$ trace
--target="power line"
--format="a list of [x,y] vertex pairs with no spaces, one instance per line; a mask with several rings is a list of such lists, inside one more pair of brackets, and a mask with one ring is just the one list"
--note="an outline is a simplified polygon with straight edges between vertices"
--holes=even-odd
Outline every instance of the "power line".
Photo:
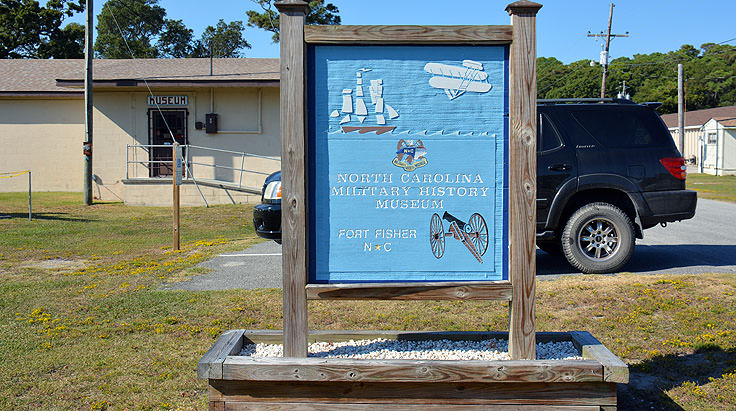
[[588,69],[588,67],[581,65],[565,74],[549,85],[543,90],[538,93],[542,94],[545,93],[551,89],[559,83],[559,82],[573,74],[580,72],[581,70]]
[[[154,103],[158,112],[162,119],[171,138],[173,145],[176,145],[177,142],[173,133],[156,99],[154,98]],[[110,13],[121,36],[132,59],[135,60],[136,58],[130,47],[112,10],[110,8]],[[185,162],[186,172],[192,179],[198,191],[202,194],[187,162]],[[142,78],[151,97],[155,97],[146,79]],[[173,163],[175,160],[172,152],[172,169],[177,170]],[[202,197],[207,207],[209,207],[203,195]],[[172,176],[172,180],[176,178],[176,176]]]
[[[132,59],[135,60],[136,58],[125,37],[112,9],[113,8],[109,8],[110,13],[117,28]],[[154,103],[172,139],[172,143],[177,142],[170,127],[158,103],[155,98],[153,99]],[[146,79],[142,78],[151,97],[154,97],[155,97]]]

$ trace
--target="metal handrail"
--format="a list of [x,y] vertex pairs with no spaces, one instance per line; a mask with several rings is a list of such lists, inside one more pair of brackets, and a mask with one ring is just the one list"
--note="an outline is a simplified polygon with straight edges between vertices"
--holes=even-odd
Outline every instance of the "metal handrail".
[[[215,148],[193,145],[181,145],[187,154],[184,157],[185,179],[194,181],[193,170],[193,166],[209,167],[215,170],[220,169],[224,169],[231,170],[235,173],[239,173],[238,178],[237,187],[242,189],[243,176],[248,174],[269,175],[270,173],[258,170],[246,168],[246,158],[256,158],[276,161],[280,161],[279,157],[268,156]],[[143,165],[148,171],[154,164],[172,164],[173,160],[169,161],[165,160],[139,160],[137,156],[138,150],[142,150],[146,155],[150,155],[152,148],[171,148],[169,144],[158,145],[126,144],[126,179],[130,179],[130,165],[133,164]],[[240,167],[236,167],[218,164],[212,163],[207,163],[190,160],[193,150],[198,150],[230,154],[241,157],[241,162]],[[236,184],[235,182],[225,181],[220,181],[229,184]],[[133,159],[131,159],[130,152],[133,148]],[[219,181],[216,177],[216,172],[214,181]],[[134,176],[133,178],[142,178]]]
[[250,157],[261,158],[275,160],[280,160],[279,157],[272,156],[256,155],[258,154],[247,153],[236,151],[221,149],[208,147],[192,145],[181,146],[186,147],[211,151],[221,152],[233,154],[245,154]]
[[[195,165],[209,166],[210,167],[228,169],[232,170],[239,171],[243,170],[241,166],[240,168],[213,164],[204,163],[196,162],[190,162],[190,164]],[[253,170],[245,170],[253,173],[266,175],[270,175],[271,173],[264,172]],[[166,163],[171,163],[167,161]]]
[[132,164],[171,164],[172,162],[173,161],[159,160],[149,160],[145,161],[130,161],[127,163]]

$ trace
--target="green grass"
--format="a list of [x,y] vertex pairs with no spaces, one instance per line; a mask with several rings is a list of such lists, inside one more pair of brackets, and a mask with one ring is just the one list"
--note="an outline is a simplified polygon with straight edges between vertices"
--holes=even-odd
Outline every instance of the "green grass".
[[715,176],[707,174],[689,174],[687,178],[687,188],[698,191],[698,197],[702,198],[733,202],[736,202],[736,176]]
[[[250,223],[252,208],[240,205],[182,209],[183,252],[171,251],[171,209],[127,207],[114,203],[83,207],[79,194],[41,194],[34,197],[39,218],[29,223],[22,214],[23,196],[0,193],[0,214],[12,213],[14,218],[0,221],[0,367],[0,409],[60,409],[109,410],[207,409],[207,383],[196,379],[196,363],[223,331],[236,328],[279,329],[282,321],[280,290],[239,290],[199,292],[158,290],[161,284],[202,272],[195,265],[216,253],[243,248],[257,241]],[[732,408],[736,401],[736,279],[733,275],[621,276],[570,276],[559,280],[538,282],[536,311],[539,331],[588,330],[632,366],[632,383],[619,394],[622,410],[646,408],[699,410]],[[449,330],[505,330],[509,327],[507,306],[497,302],[368,302],[312,301],[309,306],[310,329]]]

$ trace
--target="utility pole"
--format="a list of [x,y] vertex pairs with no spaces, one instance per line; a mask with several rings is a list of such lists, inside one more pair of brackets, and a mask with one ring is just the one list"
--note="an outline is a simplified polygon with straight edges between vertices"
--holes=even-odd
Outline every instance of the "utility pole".
[[213,42],[211,38],[210,41],[209,48],[210,54],[210,76],[213,76]]
[[628,32],[625,34],[611,34],[613,10],[614,5],[612,2],[610,5],[608,25],[606,32],[602,32],[598,34],[591,34],[589,31],[587,36],[596,38],[601,37],[605,37],[605,48],[601,52],[600,63],[603,67],[603,71],[601,87],[601,98],[605,98],[606,81],[608,70],[608,62],[611,38],[620,37],[629,37]]
[[85,135],[83,147],[84,163],[84,201],[86,205],[91,205],[93,201],[92,194],[92,154],[93,132],[93,93],[92,89],[93,77],[93,21],[94,15],[93,0],[86,0],[85,52]]
[[627,88],[626,84],[626,80],[623,80],[622,83],[622,91],[618,93],[618,94],[617,98],[624,99],[630,99],[630,95],[626,92]]
[[685,158],[684,142],[685,144],[684,127],[684,123],[685,121],[684,116],[685,108],[684,85],[684,69],[683,64],[679,63],[678,66],[678,121],[679,147],[681,155]]

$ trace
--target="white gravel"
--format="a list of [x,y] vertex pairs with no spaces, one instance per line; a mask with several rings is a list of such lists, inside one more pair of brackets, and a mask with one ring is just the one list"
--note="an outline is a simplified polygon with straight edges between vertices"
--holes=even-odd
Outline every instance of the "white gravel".
[[[440,340],[411,341],[405,340],[371,339],[373,340],[352,340],[344,342],[321,342],[310,344],[308,348],[309,357],[320,358],[384,359],[450,360],[511,360],[508,351],[508,340],[495,339],[474,341]],[[582,359],[578,351],[571,342],[551,342],[536,344],[537,360],[559,360]],[[257,358],[272,357],[281,357],[283,353],[282,344],[257,344],[253,345],[245,345],[239,355]]]

